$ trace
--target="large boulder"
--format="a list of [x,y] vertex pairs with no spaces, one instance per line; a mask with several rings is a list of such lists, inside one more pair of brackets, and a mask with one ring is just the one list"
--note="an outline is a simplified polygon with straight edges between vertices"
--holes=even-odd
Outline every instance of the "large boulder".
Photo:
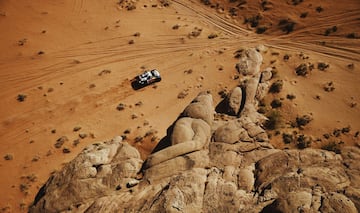
[[[211,94],[207,92],[200,93],[186,108],[179,119],[173,125],[164,141],[168,140],[168,146],[153,153],[143,162],[138,151],[117,136],[113,140],[97,143],[86,148],[73,160],[64,166],[62,170],[53,174],[39,192],[29,212],[238,212],[358,212],[360,208],[360,151],[359,147],[344,147],[341,155],[319,149],[287,150],[274,149],[268,141],[267,132],[262,128],[263,116],[256,112],[261,84],[266,84],[271,74],[263,72],[260,77],[261,56],[255,49],[243,51],[238,68],[248,77],[242,82],[243,90],[235,88],[230,96],[229,110],[234,110],[232,114],[215,113]],[[241,112],[237,113],[241,105],[245,105]]]

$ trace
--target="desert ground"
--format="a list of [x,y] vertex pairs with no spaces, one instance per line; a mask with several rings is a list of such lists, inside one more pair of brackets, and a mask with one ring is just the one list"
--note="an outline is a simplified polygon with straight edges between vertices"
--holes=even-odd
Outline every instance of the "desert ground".
[[[144,159],[150,153],[159,140],[166,135],[166,130],[182,111],[200,91],[209,91],[213,94],[215,104],[220,103],[221,97],[237,85],[236,52],[246,47],[257,47],[264,50],[262,69],[270,68],[274,75],[272,81],[282,83],[262,103],[264,113],[268,116],[276,110],[275,124],[267,129],[272,143],[276,148],[298,148],[292,143],[284,143],[283,134],[303,134],[312,141],[307,146],[341,151],[341,147],[358,145],[360,140],[360,12],[360,2],[356,0],[347,0],[336,2],[328,0],[302,1],[261,1],[187,0],[89,1],[85,0],[57,1],[34,0],[25,2],[2,0],[0,4],[0,24],[2,31],[0,35],[0,101],[0,188],[3,195],[0,200],[0,209],[4,212],[25,212],[39,189],[53,172],[72,159],[87,145],[119,135],[126,136],[125,140],[139,149]],[[133,90],[130,80],[147,69],[159,69],[163,81],[139,90]],[[303,125],[295,121],[305,115],[311,119]],[[307,68],[303,71],[298,67],[302,64]]]

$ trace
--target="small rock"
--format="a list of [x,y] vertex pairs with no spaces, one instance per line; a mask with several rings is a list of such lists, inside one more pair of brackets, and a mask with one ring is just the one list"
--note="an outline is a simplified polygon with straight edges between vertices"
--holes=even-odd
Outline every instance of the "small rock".
[[66,154],[71,152],[69,148],[64,148],[63,150],[63,154],[64,152]]
[[57,140],[55,144],[55,148],[61,148],[62,145],[67,141],[68,141],[68,138],[65,136],[63,136],[58,139]]
[[13,160],[13,155],[11,154],[6,154],[4,157],[5,160]]
[[139,184],[139,180],[134,179],[130,181],[126,184],[127,189],[128,188],[130,188],[135,186]]
[[82,140],[83,139],[87,137],[88,135],[85,133],[80,133],[79,136]]
[[119,111],[121,111],[125,109],[126,105],[122,103],[121,103],[115,108]]
[[82,128],[79,126],[77,126],[73,128],[73,131],[76,132],[80,130]]

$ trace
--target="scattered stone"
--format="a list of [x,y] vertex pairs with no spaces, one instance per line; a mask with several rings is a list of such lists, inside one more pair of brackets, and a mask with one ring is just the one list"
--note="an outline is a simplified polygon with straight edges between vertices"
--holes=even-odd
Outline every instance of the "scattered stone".
[[69,148],[63,148],[63,150],[62,150],[64,154],[70,153],[71,152]]
[[56,147],[54,148],[61,148],[64,143],[68,141],[68,138],[65,136],[61,136],[63,137],[58,138],[54,146]]
[[12,154],[6,154],[4,157],[4,159],[8,161],[13,160],[13,158],[14,158]]
[[79,139],[75,139],[73,142],[73,146],[77,146],[80,142],[80,140]]
[[83,139],[87,137],[88,135],[85,133],[80,133],[79,136],[82,140]]
[[135,102],[135,106],[142,106],[144,104],[142,103],[144,102],[140,101],[136,103]]
[[121,111],[125,109],[126,105],[122,103],[121,103],[115,108],[119,111]]
[[139,33],[141,32],[137,32],[132,35],[135,37],[140,37],[141,34]]
[[56,132],[56,129],[52,129],[51,132],[53,134],[57,133]]
[[188,91],[186,90],[184,90],[180,92],[177,97],[179,99],[183,99],[188,95]]
[[111,70],[105,69],[98,73],[98,76],[102,76],[108,74],[112,73],[111,72]]
[[73,129],[74,132],[76,132],[80,130],[81,130],[82,127],[78,126],[75,126]]
[[131,115],[131,119],[135,119],[138,118],[138,115],[134,113],[134,114]]

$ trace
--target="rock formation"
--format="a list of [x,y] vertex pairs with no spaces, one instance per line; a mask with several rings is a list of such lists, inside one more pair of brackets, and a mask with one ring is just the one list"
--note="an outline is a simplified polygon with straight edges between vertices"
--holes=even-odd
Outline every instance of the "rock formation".
[[249,49],[242,52],[238,69],[244,75],[240,87],[234,89],[228,97],[229,114],[219,113],[214,110],[212,95],[206,92],[200,93],[184,111],[174,124],[167,140],[161,141],[170,145],[153,153],[143,162],[137,150],[116,136],[113,140],[98,143],[88,147],[60,171],[53,174],[39,192],[29,212],[203,212],[357,212],[360,208],[360,149],[356,147],[346,147],[341,154],[315,149],[293,150],[279,150],[272,147],[262,124],[266,118],[256,111],[259,98],[266,94],[271,76],[271,71],[259,72],[262,58],[260,53],[254,49]]

